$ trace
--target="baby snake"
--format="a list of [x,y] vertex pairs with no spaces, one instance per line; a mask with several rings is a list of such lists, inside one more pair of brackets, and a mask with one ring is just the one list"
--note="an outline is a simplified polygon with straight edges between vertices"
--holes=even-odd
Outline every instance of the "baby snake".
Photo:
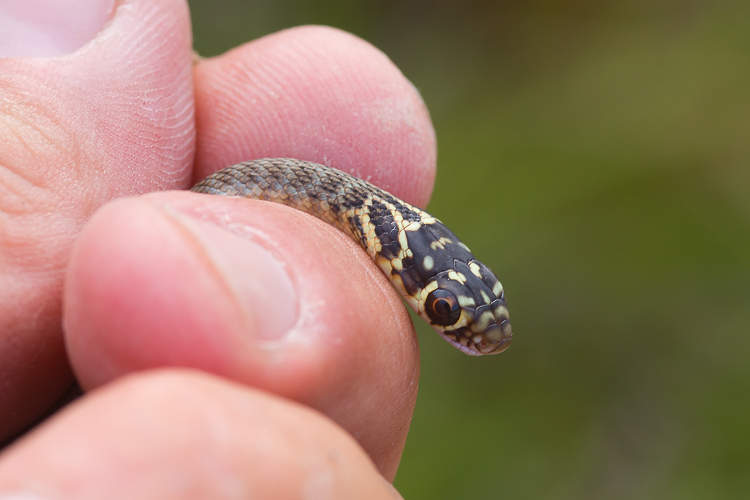
[[306,212],[342,230],[362,246],[413,310],[455,347],[469,355],[499,354],[511,344],[512,332],[502,285],[490,270],[473,256],[468,247],[436,218],[365,181],[333,168],[310,162],[285,158],[248,161],[219,170],[194,186],[191,190],[202,193],[251,198],[281,203]]

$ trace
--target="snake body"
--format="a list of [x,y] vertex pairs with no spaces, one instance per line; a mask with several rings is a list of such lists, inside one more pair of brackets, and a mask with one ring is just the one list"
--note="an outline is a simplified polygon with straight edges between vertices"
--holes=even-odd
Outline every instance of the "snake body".
[[449,342],[464,353],[472,355],[500,353],[510,345],[512,334],[503,287],[491,271],[474,257],[467,246],[436,218],[365,181],[333,168],[295,159],[279,158],[249,161],[222,169],[207,177],[192,188],[195,192],[257,199],[281,203],[306,212],[334,226],[347,234],[362,246],[413,310]]

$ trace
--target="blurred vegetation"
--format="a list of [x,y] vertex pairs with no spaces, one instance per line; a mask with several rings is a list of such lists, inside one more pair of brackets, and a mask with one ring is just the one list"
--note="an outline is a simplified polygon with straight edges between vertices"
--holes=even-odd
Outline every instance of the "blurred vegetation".
[[476,359],[460,355],[419,322],[423,365],[418,405],[396,485],[407,499],[657,499],[750,498],[750,47],[748,2],[684,0],[567,0],[499,1],[191,0],[196,50],[210,56],[265,34],[299,24],[328,24],[352,32],[381,48],[419,89],[431,111],[439,142],[439,172],[431,208],[500,276],[508,294],[515,335],[512,348],[500,356]]

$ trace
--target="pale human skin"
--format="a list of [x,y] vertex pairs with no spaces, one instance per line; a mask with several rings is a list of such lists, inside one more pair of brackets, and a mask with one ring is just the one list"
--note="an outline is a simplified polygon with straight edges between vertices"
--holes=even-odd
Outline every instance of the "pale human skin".
[[[30,22],[52,34],[43,39],[9,28],[9,18],[35,17],[17,6],[0,6],[0,53],[0,63],[0,409],[0,439],[5,441],[33,423],[60,398],[75,376],[87,393],[0,452],[0,498],[181,498],[389,498],[401,498],[392,486],[416,399],[420,360],[413,327],[400,299],[364,252],[345,236],[316,219],[282,206],[184,192],[197,180],[222,167],[254,157],[295,157],[348,169],[418,206],[427,204],[435,176],[435,136],[427,111],[417,91],[380,51],[352,35],[324,27],[295,28],[251,42],[212,59],[193,58],[188,10],[184,0],[92,0],[60,3],[36,0],[16,3],[47,15]],[[87,11],[85,16],[43,7],[57,3]]]

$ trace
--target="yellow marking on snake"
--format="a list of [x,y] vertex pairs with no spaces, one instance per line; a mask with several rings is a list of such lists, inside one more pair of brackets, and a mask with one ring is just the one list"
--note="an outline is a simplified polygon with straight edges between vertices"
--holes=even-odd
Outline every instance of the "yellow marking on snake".
[[512,336],[503,287],[491,271],[475,259],[468,247],[436,218],[370,183],[333,168],[309,162],[286,158],[272,158],[244,162],[216,172],[194,186],[192,190],[201,193],[252,198],[284,204],[311,214],[343,231],[363,247],[408,304],[442,336],[462,352],[472,355],[500,353],[509,346]]

